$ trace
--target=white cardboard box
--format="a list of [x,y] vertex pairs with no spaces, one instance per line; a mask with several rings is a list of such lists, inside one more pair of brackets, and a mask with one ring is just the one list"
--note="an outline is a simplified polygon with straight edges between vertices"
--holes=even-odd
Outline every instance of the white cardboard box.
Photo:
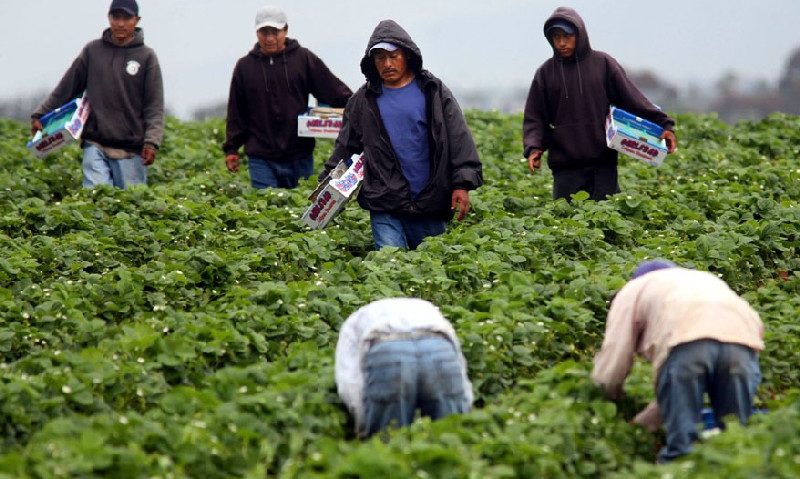
[[352,155],[349,167],[346,160],[341,160],[337,166],[309,197],[312,203],[301,218],[302,222],[313,229],[322,229],[343,210],[348,201],[357,196],[364,178],[364,155]]
[[651,165],[656,166],[660,165],[666,156],[668,151],[665,140],[659,138],[663,131],[661,127],[654,123],[631,114],[621,109],[611,106],[606,121],[606,138],[608,147],[616,150],[631,157],[639,159]]
[[336,139],[342,126],[343,120],[341,113],[341,109],[333,109],[329,108],[323,109],[317,109],[311,110],[305,114],[298,116],[298,131],[297,133],[299,137],[312,137],[319,138]]
[[84,127],[88,119],[91,109],[88,101],[85,96],[71,100],[66,104],[48,113],[40,118],[43,127],[27,144],[27,148],[38,157],[42,158],[57,151],[80,138]]

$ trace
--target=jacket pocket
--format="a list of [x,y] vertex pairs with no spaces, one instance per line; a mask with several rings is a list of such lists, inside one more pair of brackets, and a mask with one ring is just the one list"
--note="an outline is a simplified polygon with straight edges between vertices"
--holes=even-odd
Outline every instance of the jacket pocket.
[[606,149],[604,129],[602,122],[581,122],[558,125],[552,130],[552,138],[551,151],[555,160],[562,160],[572,162],[582,162],[602,157]]

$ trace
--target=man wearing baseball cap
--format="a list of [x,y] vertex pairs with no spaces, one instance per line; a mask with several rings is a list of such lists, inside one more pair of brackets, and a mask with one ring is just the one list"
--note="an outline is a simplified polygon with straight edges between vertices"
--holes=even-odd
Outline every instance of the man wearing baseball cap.
[[345,109],[342,128],[337,139],[335,150],[319,177],[320,181],[344,158],[363,151],[365,158],[365,176],[358,198],[360,206],[369,211],[374,242],[378,249],[386,246],[415,249],[425,238],[445,233],[447,223],[455,214],[458,220],[465,218],[470,206],[469,191],[482,186],[482,166],[470,131],[455,97],[439,78],[424,69],[421,51],[406,31],[393,20],[383,20],[374,29],[360,64],[367,82],[352,96]]
[[307,110],[308,95],[312,94],[321,102],[334,107],[343,107],[352,93],[348,87],[332,73],[319,57],[288,36],[288,22],[286,14],[275,6],[265,6],[257,11],[255,19],[257,42],[253,49],[238,61],[234,69],[229,93],[225,141],[222,147],[227,167],[231,172],[237,172],[240,166],[239,149],[243,146],[247,156],[251,183],[254,188],[266,188],[270,187],[295,188],[300,178],[308,178],[313,172],[313,154],[315,139],[297,137],[298,116]]
[[108,11],[109,28],[104,31],[101,38],[87,44],[51,94],[32,114],[32,133],[42,129],[40,118],[48,112],[85,93],[91,112],[82,135],[83,161],[83,187],[91,188],[101,184],[108,184],[123,188],[136,184],[147,184],[147,167],[153,163],[163,135],[164,115],[163,81],[160,66],[155,52],[144,44],[144,33],[138,26],[140,20],[138,3],[134,0],[113,0]]
[[704,394],[708,394],[718,426],[725,428],[721,418],[733,414],[744,424],[753,412],[753,400],[761,378],[758,355],[763,348],[763,325],[757,312],[713,273],[679,267],[668,260],[657,259],[641,262],[633,272],[631,279],[615,296],[609,309],[602,348],[595,358],[592,378],[611,399],[620,399],[623,394],[623,385],[637,354],[652,362],[655,382],[656,400],[634,418],[633,422],[654,430],[663,422],[666,432],[666,444],[658,454],[658,462],[666,462],[692,451],[692,443],[698,439],[697,425],[700,421],[704,402]]

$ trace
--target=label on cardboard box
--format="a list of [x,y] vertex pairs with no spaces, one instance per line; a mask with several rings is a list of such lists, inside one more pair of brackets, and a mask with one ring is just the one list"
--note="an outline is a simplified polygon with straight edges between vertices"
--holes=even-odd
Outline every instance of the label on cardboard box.
[[342,117],[332,116],[334,117],[324,117],[311,114],[298,115],[298,131],[297,133],[299,137],[308,137],[336,139],[342,126],[343,121]]
[[343,210],[348,201],[356,196],[361,186],[364,176],[364,155],[352,155],[349,167],[344,159],[337,166],[309,197],[312,203],[301,218],[303,223],[314,229],[322,229]]
[[666,156],[668,151],[665,140],[659,138],[663,131],[661,127],[654,123],[631,114],[621,109],[611,106],[606,121],[606,138],[608,147],[634,158],[639,159],[651,165],[656,166],[660,165]]
[[88,100],[84,96],[72,100],[66,104],[48,113],[40,118],[43,128],[27,144],[27,148],[38,157],[42,158],[79,139],[91,111]]

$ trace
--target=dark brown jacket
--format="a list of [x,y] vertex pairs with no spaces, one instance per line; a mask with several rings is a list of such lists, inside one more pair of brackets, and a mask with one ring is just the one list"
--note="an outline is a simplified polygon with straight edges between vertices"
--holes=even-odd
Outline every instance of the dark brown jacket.
[[554,49],[554,56],[543,63],[536,71],[528,96],[524,112],[523,131],[524,154],[527,158],[534,149],[549,150],[548,165],[555,171],[592,165],[599,163],[616,163],[617,153],[606,146],[604,125],[607,113],[611,104],[658,124],[664,128],[673,130],[675,122],[645,97],[628,78],[624,70],[614,58],[603,52],[592,50],[583,20],[573,9],[560,6],[544,24],[545,37],[550,24],[557,20],[564,20],[574,25],[576,32],[576,49],[572,57],[563,60]]
[[311,94],[321,102],[337,108],[344,107],[352,91],[330,71],[320,58],[290,37],[283,52],[269,56],[261,53],[258,44],[245,56],[238,61],[233,72],[228,103],[226,138],[222,148],[226,154],[235,153],[243,145],[248,156],[271,160],[290,161],[306,157],[313,153],[315,142],[313,138],[297,137],[298,116],[307,109],[308,95]]

